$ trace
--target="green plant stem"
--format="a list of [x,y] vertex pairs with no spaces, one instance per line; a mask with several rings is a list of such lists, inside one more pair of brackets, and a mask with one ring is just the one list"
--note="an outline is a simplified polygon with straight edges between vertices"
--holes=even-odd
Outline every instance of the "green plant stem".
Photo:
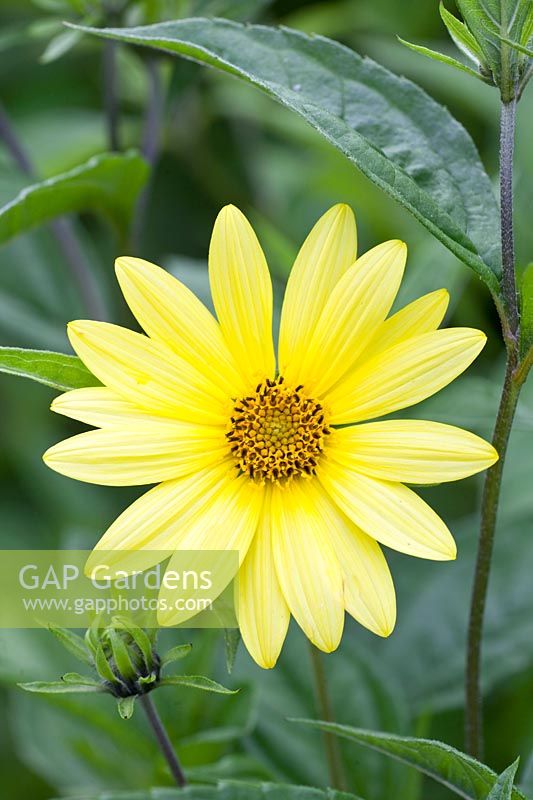
[[[50,229],[63,255],[72,275],[78,286],[80,294],[88,313],[92,318],[101,320],[106,319],[107,314],[102,298],[92,274],[91,267],[87,260],[78,240],[74,227],[70,219],[66,217],[60,217],[50,222]],[[32,180],[36,179],[34,167],[25,149],[18,138],[7,112],[0,103],[0,137],[4,142],[13,160],[20,170]]]
[[513,163],[516,105],[516,100],[502,104],[500,126],[500,181],[502,280],[501,284],[505,315],[503,329],[507,352],[507,362],[504,383],[492,441],[500,459],[487,473],[483,490],[480,531],[469,618],[465,683],[465,745],[468,752],[479,759],[483,754],[483,722],[481,680],[481,653],[485,611],[502,478],[508,443],[521,387],[527,375],[527,371],[519,361],[519,314],[516,288],[513,227]]
[[175,780],[177,785],[181,788],[185,787],[187,783],[184,773],[166,730],[150,695],[143,695],[138,699],[145,712],[161,751],[166,760],[172,775]]
[[508,442],[521,386],[512,378],[516,367],[516,359],[509,357],[507,366],[503,390],[494,431],[492,442],[499,455],[499,461],[488,471],[485,481],[482,501],[481,524],[471,601],[468,636],[466,675],[466,706],[465,729],[466,750],[475,757],[482,758],[483,750],[483,740],[482,695],[480,682],[481,666],[481,650],[486,599],[489,581],[502,477]]
[[103,42],[102,62],[103,105],[104,105],[107,126],[108,138],[110,150],[118,152],[120,148],[119,125],[119,112],[117,86],[117,46],[116,42],[110,41]]
[[138,200],[134,215],[131,234],[131,249],[136,253],[140,248],[146,214],[153,178],[154,169],[159,155],[161,139],[162,116],[164,112],[165,98],[159,67],[159,61],[156,56],[149,55],[145,63],[148,87],[148,93],[142,138],[141,152],[151,168],[151,178],[141,193]]
[[514,337],[518,336],[519,320],[519,314],[517,296],[515,270],[513,219],[513,165],[516,115],[516,99],[501,104],[500,127],[500,207],[501,229],[502,279],[501,287],[510,329]]
[[[322,654],[313,644],[309,643],[315,688],[315,692],[318,710],[321,720],[329,722],[334,722],[330,698],[328,690],[326,673],[325,673]],[[331,787],[341,791],[346,791],[347,787],[338,738],[329,732],[324,732],[323,737],[326,756],[328,765]]]

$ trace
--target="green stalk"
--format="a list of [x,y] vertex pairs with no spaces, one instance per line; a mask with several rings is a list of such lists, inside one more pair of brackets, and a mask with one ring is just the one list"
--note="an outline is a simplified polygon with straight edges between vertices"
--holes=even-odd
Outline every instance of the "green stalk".
[[[321,720],[334,723],[334,718],[327,683],[327,679],[324,667],[322,654],[313,644],[309,642],[311,660],[313,671],[316,698],[319,716]],[[340,791],[346,791],[347,785],[340,749],[338,737],[329,732],[325,731],[323,737],[325,751],[328,767],[331,787]]]
[[513,161],[516,111],[516,100],[502,103],[500,129],[500,188],[501,212],[502,290],[504,310],[503,329],[507,352],[507,367],[492,442],[499,455],[499,460],[487,473],[483,490],[480,533],[471,602],[468,632],[465,686],[465,740],[467,752],[478,758],[483,758],[483,722],[481,680],[481,654],[484,620],[502,479],[508,444],[521,387],[527,377],[528,369],[526,362],[521,364],[519,360],[519,314],[516,287],[513,224]]
[[140,697],[139,701],[145,712],[161,751],[166,760],[172,775],[177,785],[181,788],[185,787],[187,783],[184,773],[166,730],[150,695],[147,694]]

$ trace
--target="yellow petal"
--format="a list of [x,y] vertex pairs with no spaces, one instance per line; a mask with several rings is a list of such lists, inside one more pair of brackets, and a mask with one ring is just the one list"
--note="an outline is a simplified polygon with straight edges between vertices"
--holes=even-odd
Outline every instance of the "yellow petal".
[[87,387],[66,392],[54,399],[51,405],[51,410],[66,417],[97,427],[130,427],[144,424],[148,422],[165,426],[173,422],[172,417],[151,413],[124,399],[118,394],[107,387]]
[[239,550],[239,564],[243,560],[258,523],[264,491],[243,476],[237,477],[235,469],[226,462],[179,479],[159,484],[139,498],[118,517],[99,541],[89,559],[87,570],[104,561],[110,568],[129,572],[146,569],[177,550]]
[[359,528],[346,516],[324,491],[316,494],[316,501],[323,519],[327,521],[328,529],[332,544],[341,566],[344,580],[344,599],[346,610],[361,624],[378,635],[386,637],[393,631],[396,619],[396,603],[394,586],[386,560],[378,543]]
[[298,382],[316,397],[320,397],[348,371],[352,368],[374,334],[376,328],[382,324],[392,305],[400,285],[405,265],[407,250],[404,242],[393,240],[379,245],[359,258],[340,279],[330,295],[306,346],[298,376]]
[[433,560],[450,560],[456,558],[456,548],[454,540],[445,524],[438,516],[419,496],[402,484],[381,481],[351,470],[328,459],[323,459],[318,472],[319,480],[344,513],[368,535],[387,546],[410,555]]
[[274,374],[275,360],[272,333],[272,312],[273,304],[272,285],[265,257],[254,232],[246,217],[235,206],[225,206],[218,215],[213,231],[209,252],[209,275],[213,301],[224,338],[242,373],[250,386]]
[[437,329],[444,318],[449,302],[449,292],[445,289],[440,289],[425,295],[410,303],[385,321],[376,331],[372,339],[361,356],[366,360],[406,339],[426,333]]
[[490,467],[499,458],[493,447],[478,436],[454,426],[421,420],[387,420],[352,426],[335,431],[328,442],[328,457],[349,468],[383,480],[420,484],[430,484],[461,479]]
[[282,591],[290,611],[308,638],[321,650],[330,652],[336,649],[341,639],[344,621],[343,579],[340,564],[331,542],[327,520],[322,516],[317,500],[317,495],[320,491],[312,481],[295,480],[283,488],[274,487],[272,507],[273,547],[276,570]]
[[103,383],[125,399],[151,412],[164,414],[187,421],[211,424],[226,424],[228,412],[228,397],[205,376],[162,344],[153,341],[147,337],[118,326],[102,322],[79,321],[68,324],[69,339],[75,351],[86,365]]
[[228,450],[223,428],[204,426],[168,420],[166,424],[144,422],[134,427],[117,429],[93,430],[67,439],[48,449],[43,457],[46,464],[55,471],[78,480],[97,484],[118,486],[152,484],[176,478],[202,469],[223,459]]
[[243,640],[252,657],[261,667],[269,669],[275,666],[288,630],[290,613],[280,587],[273,560],[272,541],[271,487],[266,486],[262,517],[257,531],[238,575],[238,619]]
[[[264,496],[263,487],[257,485],[243,475],[236,477],[235,471],[232,476],[227,476],[220,484],[217,491],[197,514],[182,524],[173,542],[173,546],[176,551],[198,551],[195,557],[199,573],[202,568],[202,560],[201,551],[231,551],[235,553],[234,571],[229,573],[226,565],[224,569],[225,581],[220,584],[221,576],[214,576],[219,592],[224,590],[243,562],[259,525]],[[173,590],[164,586],[159,593],[159,599],[169,610],[161,609],[158,613],[158,622],[165,626],[178,624],[193,616],[194,612],[172,610],[172,600]],[[169,564],[171,570],[174,562],[179,565],[179,552],[175,553]]]
[[469,366],[484,346],[487,337],[481,331],[467,328],[453,328],[434,331],[403,341],[370,359],[335,386],[326,398],[332,424],[349,423],[384,415],[419,402],[437,392],[453,380]]
[[299,383],[299,369],[309,338],[332,291],[340,278],[356,259],[357,235],[354,214],[346,204],[338,204],[329,209],[317,222],[301,247],[288,279],[281,316],[279,343],[279,371],[287,380],[295,385]]
[[162,483],[145,493],[126,509],[112,524],[98,542],[86,565],[86,574],[90,575],[94,568],[104,563],[111,570],[122,570],[128,573],[145,570],[158,563],[173,552],[179,532],[205,508],[226,482],[230,471],[229,461],[217,465],[172,481]]
[[161,268],[141,259],[129,257],[122,257],[116,260],[116,274],[126,301],[142,327],[150,337],[166,345],[191,364],[201,373],[205,373],[231,396],[242,395],[246,389],[224,340],[219,325],[209,311],[185,285]]

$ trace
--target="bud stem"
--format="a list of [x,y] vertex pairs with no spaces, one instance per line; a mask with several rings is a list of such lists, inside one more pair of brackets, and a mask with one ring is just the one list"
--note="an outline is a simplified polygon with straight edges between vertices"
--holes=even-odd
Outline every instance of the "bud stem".
[[139,701],[143,708],[149,721],[159,746],[168,764],[172,775],[175,780],[177,785],[182,788],[186,786],[187,782],[183,771],[166,730],[163,724],[153,701],[149,695],[144,695],[139,697]]

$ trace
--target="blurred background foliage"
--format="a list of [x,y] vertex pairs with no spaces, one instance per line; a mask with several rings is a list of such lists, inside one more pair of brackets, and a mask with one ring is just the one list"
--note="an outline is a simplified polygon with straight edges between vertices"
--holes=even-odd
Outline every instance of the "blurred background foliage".
[[[233,201],[249,215],[266,250],[276,286],[277,310],[293,256],[315,219],[334,202],[345,201],[356,210],[362,251],[387,238],[403,238],[409,245],[408,269],[399,304],[437,287],[448,286],[452,296],[448,324],[480,326],[490,337],[485,351],[467,375],[410,414],[454,423],[489,436],[496,410],[503,354],[496,316],[485,287],[406,212],[382,194],[300,120],[249,87],[185,61],[169,60],[123,46],[116,48],[120,149],[140,146],[147,108],[157,89],[163,98],[153,173],[128,241],[120,241],[104,220],[85,215],[72,221],[95,282],[103,313],[109,320],[134,326],[114,280],[113,259],[127,251],[165,266],[209,303],[205,255],[214,218],[222,205]],[[74,0],[2,0],[0,7],[0,97],[20,141],[41,177],[56,175],[111,147],[105,115],[104,43],[64,33],[61,18],[100,24],[116,19],[128,24],[206,13],[286,25],[335,38],[421,84],[470,130],[490,175],[496,175],[498,111],[496,93],[463,75],[418,57],[396,42],[396,35],[445,51],[449,46],[434,0],[333,0],[329,2],[234,0],[200,0],[133,3]],[[460,556],[455,564],[434,564],[389,554],[399,594],[399,623],[391,640],[380,641],[349,621],[341,649],[326,659],[337,720],[357,726],[438,738],[462,747],[462,680],[466,620],[475,546],[480,479],[423,490],[457,536]],[[38,800],[97,789],[142,788],[171,781],[140,716],[124,723],[108,698],[31,697],[14,688],[15,680],[55,679],[70,667],[60,646],[43,631],[0,633],[0,769],[3,791],[10,800]],[[294,625],[276,671],[263,673],[241,649],[231,679],[224,675],[224,647],[218,632],[193,634],[195,670],[244,688],[235,697],[215,697],[166,689],[162,711],[190,776],[206,781],[231,776],[327,785],[321,735],[285,721],[288,716],[317,716],[304,639]],[[499,772],[521,754],[520,781],[533,792],[533,619],[531,601],[533,566],[531,447],[533,440],[533,387],[528,386],[521,401],[508,463],[489,607],[484,660],[487,701],[487,763]],[[48,412],[51,390],[6,376],[0,376],[1,490],[0,543],[3,548],[90,547],[136,492],[78,484],[46,470],[39,456],[48,445],[81,428]],[[68,351],[65,322],[88,314],[87,303],[48,227],[17,238],[0,249],[0,339],[5,344]],[[452,795],[397,764],[342,742],[351,790],[369,800],[438,800]],[[516,216],[518,261],[524,267],[533,252],[533,202],[532,95],[527,93],[519,108],[516,168]],[[28,182],[0,143],[0,203],[7,203]],[[169,641],[188,641],[189,632],[165,633]]]

